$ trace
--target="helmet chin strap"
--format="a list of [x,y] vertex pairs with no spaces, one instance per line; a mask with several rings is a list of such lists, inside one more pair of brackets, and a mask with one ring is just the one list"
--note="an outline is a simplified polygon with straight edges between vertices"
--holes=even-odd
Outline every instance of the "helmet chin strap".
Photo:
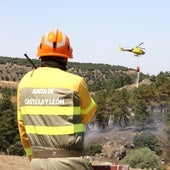
[[68,59],[66,57],[65,60],[64,60],[67,66],[68,63]]

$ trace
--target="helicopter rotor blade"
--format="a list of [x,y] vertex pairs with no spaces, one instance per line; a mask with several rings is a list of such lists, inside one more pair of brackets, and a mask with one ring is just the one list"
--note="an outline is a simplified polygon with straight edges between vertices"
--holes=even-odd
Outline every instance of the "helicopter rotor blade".
[[141,46],[143,43],[144,42],[140,43],[137,47]]

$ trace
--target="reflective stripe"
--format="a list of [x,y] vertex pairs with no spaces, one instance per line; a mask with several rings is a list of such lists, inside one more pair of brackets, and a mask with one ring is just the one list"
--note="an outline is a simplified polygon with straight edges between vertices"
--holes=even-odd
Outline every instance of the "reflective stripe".
[[20,112],[18,110],[17,117],[18,122],[19,120],[23,120],[23,118]]
[[79,115],[80,113],[80,107],[67,107],[61,106],[62,107],[57,106],[59,107],[55,106],[47,106],[41,108],[41,110],[39,106],[24,106],[22,107],[21,108],[21,112],[23,115],[26,114],[41,115]]
[[82,110],[82,114],[84,115],[90,112],[96,104],[92,98],[91,97],[91,102],[89,106],[87,108]]
[[84,127],[83,124],[75,124],[77,125],[61,126],[48,127],[46,126],[37,126],[27,125],[25,126],[26,130],[27,133],[30,134],[46,135],[59,135],[72,134],[80,132],[83,132],[84,131]]
[[28,148],[24,148],[25,151],[27,155],[32,155],[32,148],[30,147]]

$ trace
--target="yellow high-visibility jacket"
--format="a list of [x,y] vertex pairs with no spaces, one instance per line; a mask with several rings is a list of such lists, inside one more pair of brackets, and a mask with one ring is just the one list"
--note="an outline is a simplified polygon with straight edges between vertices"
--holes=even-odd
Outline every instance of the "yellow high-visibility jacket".
[[45,67],[39,67],[38,69],[28,72],[22,79],[19,84],[17,92],[17,112],[18,126],[22,144],[28,157],[31,158],[32,152],[32,147],[51,148],[60,148],[82,150],[83,146],[84,124],[88,123],[92,118],[96,110],[96,104],[90,96],[87,86],[83,78],[79,76],[72,74],[57,68]]

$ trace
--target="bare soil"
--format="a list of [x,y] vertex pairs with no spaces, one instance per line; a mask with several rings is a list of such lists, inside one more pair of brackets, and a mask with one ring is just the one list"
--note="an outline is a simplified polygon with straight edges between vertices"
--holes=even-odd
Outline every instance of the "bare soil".
[[25,157],[15,156],[4,155],[0,155],[0,170],[30,170],[30,164],[29,160]]

